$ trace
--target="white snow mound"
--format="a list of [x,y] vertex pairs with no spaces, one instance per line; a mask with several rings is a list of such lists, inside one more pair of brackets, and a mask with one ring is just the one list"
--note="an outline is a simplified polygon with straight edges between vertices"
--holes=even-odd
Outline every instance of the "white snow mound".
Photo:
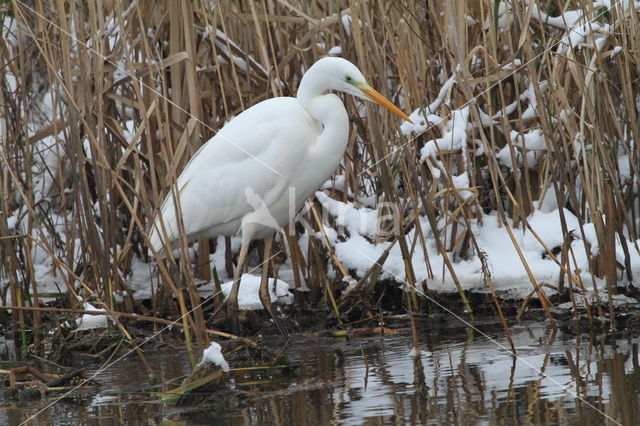
[[[261,280],[260,276],[248,274],[244,274],[241,279],[238,297],[239,310],[261,310],[263,307],[259,297],[259,291]],[[293,296],[289,290],[290,287],[288,283],[278,280],[274,292],[274,278],[269,278],[268,282],[270,291],[271,301],[273,303],[279,302],[280,303],[291,304],[293,301]],[[229,281],[221,286],[224,297],[228,298],[232,287],[233,281]]]
[[207,362],[213,363],[214,365],[218,366],[225,372],[229,372],[229,366],[222,353],[221,346],[215,342],[211,342],[208,348],[203,351],[203,357],[198,365],[201,365]]

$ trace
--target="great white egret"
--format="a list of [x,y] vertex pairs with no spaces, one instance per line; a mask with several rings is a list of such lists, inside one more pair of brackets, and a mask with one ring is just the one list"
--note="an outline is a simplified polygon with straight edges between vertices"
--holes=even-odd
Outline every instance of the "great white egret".
[[[344,58],[326,57],[315,62],[304,75],[299,86],[297,97],[281,97],[265,100],[249,108],[230,121],[195,154],[177,179],[175,190],[167,195],[150,231],[149,243],[154,252],[161,254],[178,245],[181,227],[188,240],[205,237],[242,235],[242,242],[229,303],[228,314],[233,328],[237,328],[237,300],[240,281],[245,265],[249,245],[252,240],[265,238],[265,260],[268,256],[274,232],[289,222],[302,204],[328,179],[338,166],[348,143],[349,131],[348,115],[340,98],[328,91],[338,91],[376,102],[406,121],[410,118],[369,85],[358,68]],[[263,276],[260,297],[267,310],[272,314],[266,280]]]

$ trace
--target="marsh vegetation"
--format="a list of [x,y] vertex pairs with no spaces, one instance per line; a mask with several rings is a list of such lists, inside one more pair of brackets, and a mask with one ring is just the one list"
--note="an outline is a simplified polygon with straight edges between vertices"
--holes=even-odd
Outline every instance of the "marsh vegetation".
[[[294,96],[303,72],[324,55],[344,56],[359,67],[372,85],[411,115],[414,124],[402,123],[385,111],[345,97],[351,125],[350,142],[339,169],[283,232],[277,234],[271,270],[290,286],[293,304],[280,310],[292,331],[372,324],[383,327],[386,315],[409,314],[406,325],[438,312],[471,321],[485,314],[496,315],[509,341],[511,325],[523,318],[545,319],[552,325],[568,316],[588,327],[618,328],[618,318],[637,305],[637,277],[640,272],[640,150],[639,7],[636,1],[548,0],[512,1],[236,1],[166,2],[115,0],[92,2],[1,1],[0,76],[0,275],[2,316],[21,356],[50,350],[51,342],[70,341],[77,316],[105,314],[104,323],[134,347],[137,341],[132,326],[156,330],[169,324],[179,327],[188,345],[206,346],[211,335],[226,336],[227,326],[218,284],[231,278],[239,244],[236,238],[203,239],[178,249],[179,256],[160,259],[148,252],[148,230],[160,204],[191,157],[223,124],[251,105],[273,96]],[[245,313],[257,333],[265,324],[261,314]],[[264,261],[254,249],[250,267],[257,272]]]

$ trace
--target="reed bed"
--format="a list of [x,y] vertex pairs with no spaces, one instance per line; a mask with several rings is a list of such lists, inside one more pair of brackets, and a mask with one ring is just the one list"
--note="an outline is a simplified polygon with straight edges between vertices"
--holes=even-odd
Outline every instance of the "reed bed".
[[[251,105],[273,96],[293,96],[305,69],[321,56],[337,53],[355,63],[374,86],[417,119],[414,127],[402,128],[383,110],[346,99],[352,126],[351,139],[335,184],[324,192],[332,199],[357,206],[360,199],[376,199],[380,230],[395,226],[396,232],[380,232],[369,240],[393,243],[402,253],[401,281],[407,285],[405,307],[416,311],[437,275],[450,274],[468,315],[478,308],[466,299],[466,287],[455,278],[458,263],[481,258],[485,288],[499,313],[501,304],[491,274],[502,265],[485,260],[474,230],[491,214],[507,229],[519,254],[516,233],[534,232],[527,219],[545,200],[559,207],[564,244],[542,250],[562,271],[558,282],[542,282],[528,267],[531,293],[551,319],[549,287],[569,296],[576,310],[587,286],[599,295],[596,280],[605,279],[609,302],[618,288],[634,282],[631,263],[637,258],[640,221],[638,121],[640,40],[639,11],[625,2],[558,1],[305,1],[295,0],[164,2],[112,0],[97,2],[17,0],[0,4],[5,29],[0,40],[0,278],[3,306],[35,307],[63,293],[69,307],[81,309],[81,301],[89,300],[106,311],[143,312],[152,316],[183,313],[183,325],[200,343],[206,339],[206,321],[196,283],[213,278],[209,254],[224,247],[225,267],[213,273],[230,276],[234,256],[229,239],[205,240],[179,250],[186,261],[159,261],[147,252],[147,231],[157,209],[191,155],[229,119]],[[374,312],[376,287],[385,275],[386,254],[371,260],[365,274],[344,265],[322,223],[337,231],[339,241],[351,235],[316,198],[298,219],[307,230],[280,234],[276,244],[285,255],[275,257],[279,268],[290,270],[293,285],[310,289],[299,302],[307,307],[328,309],[339,318],[353,307],[354,299],[341,293],[349,282],[358,289],[361,312]],[[7,319],[38,341],[42,312],[17,309]],[[145,270],[152,279],[146,307],[132,297],[132,284]],[[455,120],[467,120],[461,143],[437,145],[429,142],[455,132]],[[427,248],[432,243],[443,260],[443,270],[432,270]],[[574,262],[586,255],[593,282],[586,282]],[[416,256],[420,256],[428,275],[416,276]],[[578,228],[565,224],[565,210],[578,218]],[[566,19],[583,14],[585,24],[578,28]],[[614,303],[597,315],[615,315]],[[442,118],[440,125],[428,121],[430,113]],[[584,241],[582,252],[576,253],[575,239]],[[595,229],[595,241],[583,228]],[[452,178],[467,174],[464,184]],[[596,241],[600,251],[589,250]],[[625,251],[616,257],[617,245]]]

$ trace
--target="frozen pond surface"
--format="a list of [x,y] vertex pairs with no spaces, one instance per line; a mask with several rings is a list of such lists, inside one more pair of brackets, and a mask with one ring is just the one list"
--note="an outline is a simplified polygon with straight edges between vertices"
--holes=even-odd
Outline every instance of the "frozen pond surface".
[[[151,380],[141,360],[133,354],[119,361],[96,378],[101,388],[59,401],[48,407],[54,399],[19,402],[6,395],[1,398],[0,424],[20,424],[39,411],[44,410],[29,424],[158,424],[169,421],[187,424],[280,424],[284,425],[303,424],[591,424],[640,424],[640,369],[638,355],[639,338],[584,334],[575,335],[559,331],[555,336],[543,324],[529,323],[512,327],[513,339],[518,352],[517,359],[499,348],[509,346],[501,329],[493,324],[481,327],[489,338],[450,324],[445,328],[424,327],[419,336],[424,352],[420,359],[408,355],[413,345],[409,330],[399,330],[393,335],[344,339],[294,336],[286,354],[292,362],[308,366],[313,375],[238,385],[250,395],[241,405],[226,412],[208,412],[187,416],[183,410],[167,404],[158,404],[152,391],[159,390],[157,383],[167,383],[166,389],[173,387],[168,382],[190,372],[185,352],[168,347],[148,350],[144,353],[157,379]],[[86,377],[98,368],[100,364],[89,364]]]

